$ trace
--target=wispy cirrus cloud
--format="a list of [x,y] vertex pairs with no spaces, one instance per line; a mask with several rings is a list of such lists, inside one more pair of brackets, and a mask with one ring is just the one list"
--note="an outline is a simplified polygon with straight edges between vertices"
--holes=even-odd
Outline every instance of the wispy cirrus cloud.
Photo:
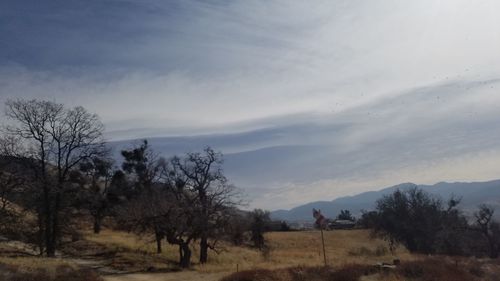
[[[449,160],[467,154],[471,163],[495,160],[486,151],[497,151],[495,125],[500,118],[498,84],[500,73],[500,19],[496,13],[500,4],[492,0],[474,2],[462,0],[384,1],[317,1],[313,2],[267,1],[162,1],[157,0],[25,1],[8,0],[0,2],[0,101],[14,97],[54,99],[72,105],[80,104],[99,114],[107,125],[107,137],[112,140],[157,136],[176,136],[183,141],[197,139],[189,146],[162,146],[169,153],[195,148],[202,142],[213,142],[228,153],[228,172],[251,189],[263,188],[267,192],[278,194],[275,188],[286,186],[290,193],[284,207],[303,199],[301,189],[317,187],[307,200],[323,196],[338,196],[347,192],[345,186],[351,186],[354,192],[389,182],[397,184],[405,170],[418,169],[414,178],[427,182],[451,178],[480,179],[494,176],[490,168],[482,172]],[[253,168],[257,169],[254,174],[243,174]],[[306,165],[315,167],[301,170]]]

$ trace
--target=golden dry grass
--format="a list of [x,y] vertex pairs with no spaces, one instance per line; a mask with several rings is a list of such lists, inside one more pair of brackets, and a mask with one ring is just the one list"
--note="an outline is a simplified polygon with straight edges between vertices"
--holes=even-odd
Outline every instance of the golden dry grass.
[[0,257],[0,280],[34,280],[41,281],[64,280],[80,280],[78,281],[90,280],[95,281],[102,280],[93,272],[82,271],[77,265],[69,261],[63,259],[55,258],[27,257],[18,257],[14,258],[10,257]]
[[[309,231],[307,232],[277,232],[267,233],[266,238],[271,250],[267,258],[260,252],[253,249],[240,247],[227,246],[226,251],[218,255],[212,254],[209,263],[205,265],[194,267],[199,271],[207,272],[235,270],[237,265],[240,270],[245,269],[263,268],[268,269],[281,268],[293,266],[318,266],[324,264],[321,246],[321,235],[319,231]],[[352,252],[359,252],[359,249],[366,249],[372,252],[376,252],[378,248],[387,246],[385,242],[378,239],[370,239],[369,231],[363,230],[339,230],[335,231],[324,232],[325,238],[325,245],[327,256],[327,263],[334,267],[352,263],[367,264],[374,264],[378,262],[391,262],[395,257],[388,252],[381,256],[369,255],[353,255]],[[404,249],[398,249],[396,253],[398,258],[410,260],[417,258],[416,256],[410,254]]]
[[[272,270],[297,267],[312,268],[323,265],[323,258],[321,248],[321,235],[319,231],[306,231],[302,232],[274,232],[266,234],[266,239],[271,250],[267,256],[248,246],[237,247],[227,243],[220,243],[222,251],[218,254],[210,251],[208,264],[202,265],[198,264],[198,248],[197,244],[192,244],[193,255],[192,260],[194,264],[192,270],[172,273],[155,274],[147,273],[109,276],[104,279],[113,281],[120,280],[202,280],[207,281],[218,280],[222,277],[239,270],[268,269]],[[112,268],[129,272],[140,271],[144,272],[152,268],[156,271],[175,271],[180,269],[177,267],[178,247],[164,243],[162,254],[156,254],[156,246],[153,237],[140,237],[134,234],[119,231],[105,230],[101,234],[85,233],[83,241],[70,243],[73,254],[69,256],[94,259],[102,259],[103,263]],[[387,243],[379,239],[372,239],[368,230],[337,230],[324,232],[328,264],[335,270],[347,267],[352,264],[373,265],[379,262],[392,262],[393,258],[398,258],[405,262],[427,260],[427,257],[409,254],[404,248],[398,248],[394,257],[386,249]],[[62,266],[77,268],[82,264],[75,264],[66,259],[52,259],[33,257],[22,257],[14,258],[0,257],[0,264],[11,265],[20,268],[24,271],[35,272],[42,268],[51,274]],[[463,258],[457,261],[461,267],[474,268],[481,268],[485,276],[482,280],[489,280],[493,281],[500,271],[500,264],[496,261]],[[401,275],[395,274],[376,274],[362,277],[360,281],[402,281]],[[448,257],[434,257],[438,260],[449,263],[454,264],[455,260]]]
[[15,257],[17,258],[9,257],[0,257],[0,264],[22,268],[23,270],[30,271],[34,271],[42,268],[51,271],[55,271],[56,267],[65,266],[77,269],[76,268],[76,265],[73,263],[67,260],[59,258],[53,258],[31,257]]
[[[357,263],[364,264],[374,264],[377,262],[391,262],[395,257],[387,251],[378,255],[371,254],[367,255],[364,253],[375,253],[378,249],[387,247],[387,243],[379,239],[372,239],[368,230],[336,230],[324,232],[325,244],[327,259],[327,263],[332,266],[339,266],[345,264]],[[321,245],[321,235],[319,231],[309,231],[307,232],[283,232],[269,233],[268,238],[270,245],[273,250],[272,257],[273,262],[277,264],[296,265],[323,265],[323,259]],[[402,248],[398,248],[395,254],[399,259],[414,259],[415,257]],[[361,254],[352,254],[359,252]],[[293,262],[293,264],[288,263]]]
[[[266,234],[266,238],[271,249],[268,256],[263,255],[260,251],[247,247],[238,247],[224,242],[220,244],[222,251],[218,254],[214,252],[209,252],[209,262],[204,265],[197,264],[198,256],[198,248],[196,244],[192,245],[193,254],[194,270],[206,273],[235,271],[237,267],[241,270],[259,268],[273,269],[300,265],[311,266],[323,265],[323,259],[321,247],[321,235],[319,231],[308,231],[306,232],[274,232]],[[374,264],[378,262],[391,262],[394,257],[388,251],[380,253],[376,250],[388,246],[383,240],[370,238],[369,231],[365,230],[338,230],[324,232],[328,264],[334,267],[352,263],[369,264]],[[164,243],[163,254],[156,255],[156,245],[152,237],[140,238],[136,235],[117,231],[106,230],[97,235],[89,233],[85,235],[85,239],[112,248],[119,252],[126,252],[130,259],[139,259],[145,255],[161,257],[158,264],[151,265],[160,269],[174,268],[178,258],[178,247]],[[408,260],[418,258],[401,248],[396,251],[397,258]],[[162,259],[169,261],[170,265],[161,264]]]
[[109,266],[116,270],[129,272],[144,271],[154,269],[154,271],[169,271],[178,270],[177,261],[177,257],[178,249],[172,245],[164,243],[163,247],[164,251],[161,255],[156,254],[156,245],[152,237],[141,237],[134,234],[125,232],[108,230],[104,230],[99,234],[87,233],[83,236],[87,242],[94,243],[101,253],[109,259]]

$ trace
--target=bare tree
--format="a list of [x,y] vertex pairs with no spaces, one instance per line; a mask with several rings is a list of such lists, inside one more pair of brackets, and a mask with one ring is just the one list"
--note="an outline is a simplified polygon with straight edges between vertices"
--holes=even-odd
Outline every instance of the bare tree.
[[120,223],[127,226],[131,230],[139,233],[143,233],[153,231],[161,231],[168,243],[179,246],[179,265],[184,268],[190,267],[191,263],[191,254],[190,243],[199,237],[198,228],[193,227],[199,223],[197,215],[191,206],[196,195],[185,189],[183,185],[177,185],[164,184],[162,185],[156,185],[152,188],[145,190],[127,202],[118,210]]
[[479,230],[486,239],[489,247],[489,254],[490,258],[498,258],[500,251],[500,225],[493,220],[494,210],[492,207],[483,204],[479,206],[479,210],[474,214],[476,221]]
[[54,257],[61,229],[60,219],[63,195],[68,182],[70,173],[81,162],[102,152],[104,145],[102,138],[103,126],[97,115],[89,113],[82,107],[66,108],[61,104],[48,101],[17,99],[19,100],[9,100],[6,104],[6,114],[14,124],[7,127],[7,134],[22,139],[22,149],[25,153],[23,157],[33,160],[31,165],[40,181],[43,210],[38,210],[43,213],[41,217],[44,237],[47,256]]
[[0,234],[4,234],[10,230],[17,222],[19,215],[19,211],[15,207],[12,202],[14,196],[20,193],[25,183],[25,178],[21,175],[19,170],[11,163],[14,159],[9,158],[11,157],[0,156],[0,227]]
[[164,213],[165,222],[162,226],[164,232],[168,243],[180,246],[179,247],[179,263],[181,267],[186,268],[191,267],[191,254],[190,243],[198,238],[200,234],[199,229],[195,226],[200,223],[200,218],[196,212],[195,213],[191,207],[196,194],[193,194],[188,190],[183,189],[178,186],[175,188],[169,187],[170,200],[165,200],[163,203],[170,202],[170,207],[169,212]]
[[206,263],[208,259],[208,248],[214,250],[220,234],[216,231],[229,220],[228,210],[238,204],[237,197],[237,193],[235,187],[229,184],[227,178],[224,176],[222,168],[223,158],[221,153],[215,152],[212,148],[208,147],[201,152],[190,153],[184,158],[174,157],[171,162],[175,170],[180,172],[183,176],[185,186],[196,195],[196,202],[192,206],[198,214],[199,222],[198,226],[200,230],[200,263]]

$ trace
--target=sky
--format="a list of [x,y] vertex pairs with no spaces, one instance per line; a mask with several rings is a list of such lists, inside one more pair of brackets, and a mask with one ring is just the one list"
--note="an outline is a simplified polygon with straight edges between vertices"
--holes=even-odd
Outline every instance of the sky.
[[224,1],[96,0],[78,1],[74,0],[34,1],[1,0],[0,5],[0,102],[16,97],[54,100],[72,106],[81,105],[98,114],[106,125],[106,139],[121,148],[132,139],[151,138],[156,148],[167,156],[212,146],[226,155],[225,169],[229,178],[249,196],[249,206],[271,209],[288,208],[314,200],[327,200],[410,181],[420,184],[429,184],[441,181],[476,181],[500,178],[500,16],[500,2],[493,0],[422,0],[416,1],[376,0],[284,1],[276,0]]

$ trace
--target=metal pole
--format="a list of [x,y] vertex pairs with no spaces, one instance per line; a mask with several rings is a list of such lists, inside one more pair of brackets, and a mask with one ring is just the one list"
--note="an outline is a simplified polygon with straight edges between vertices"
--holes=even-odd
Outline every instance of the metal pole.
[[327,266],[327,261],[326,256],[325,245],[323,232],[323,228],[322,227],[320,228],[321,232],[322,245],[323,251],[324,261],[324,265]]

